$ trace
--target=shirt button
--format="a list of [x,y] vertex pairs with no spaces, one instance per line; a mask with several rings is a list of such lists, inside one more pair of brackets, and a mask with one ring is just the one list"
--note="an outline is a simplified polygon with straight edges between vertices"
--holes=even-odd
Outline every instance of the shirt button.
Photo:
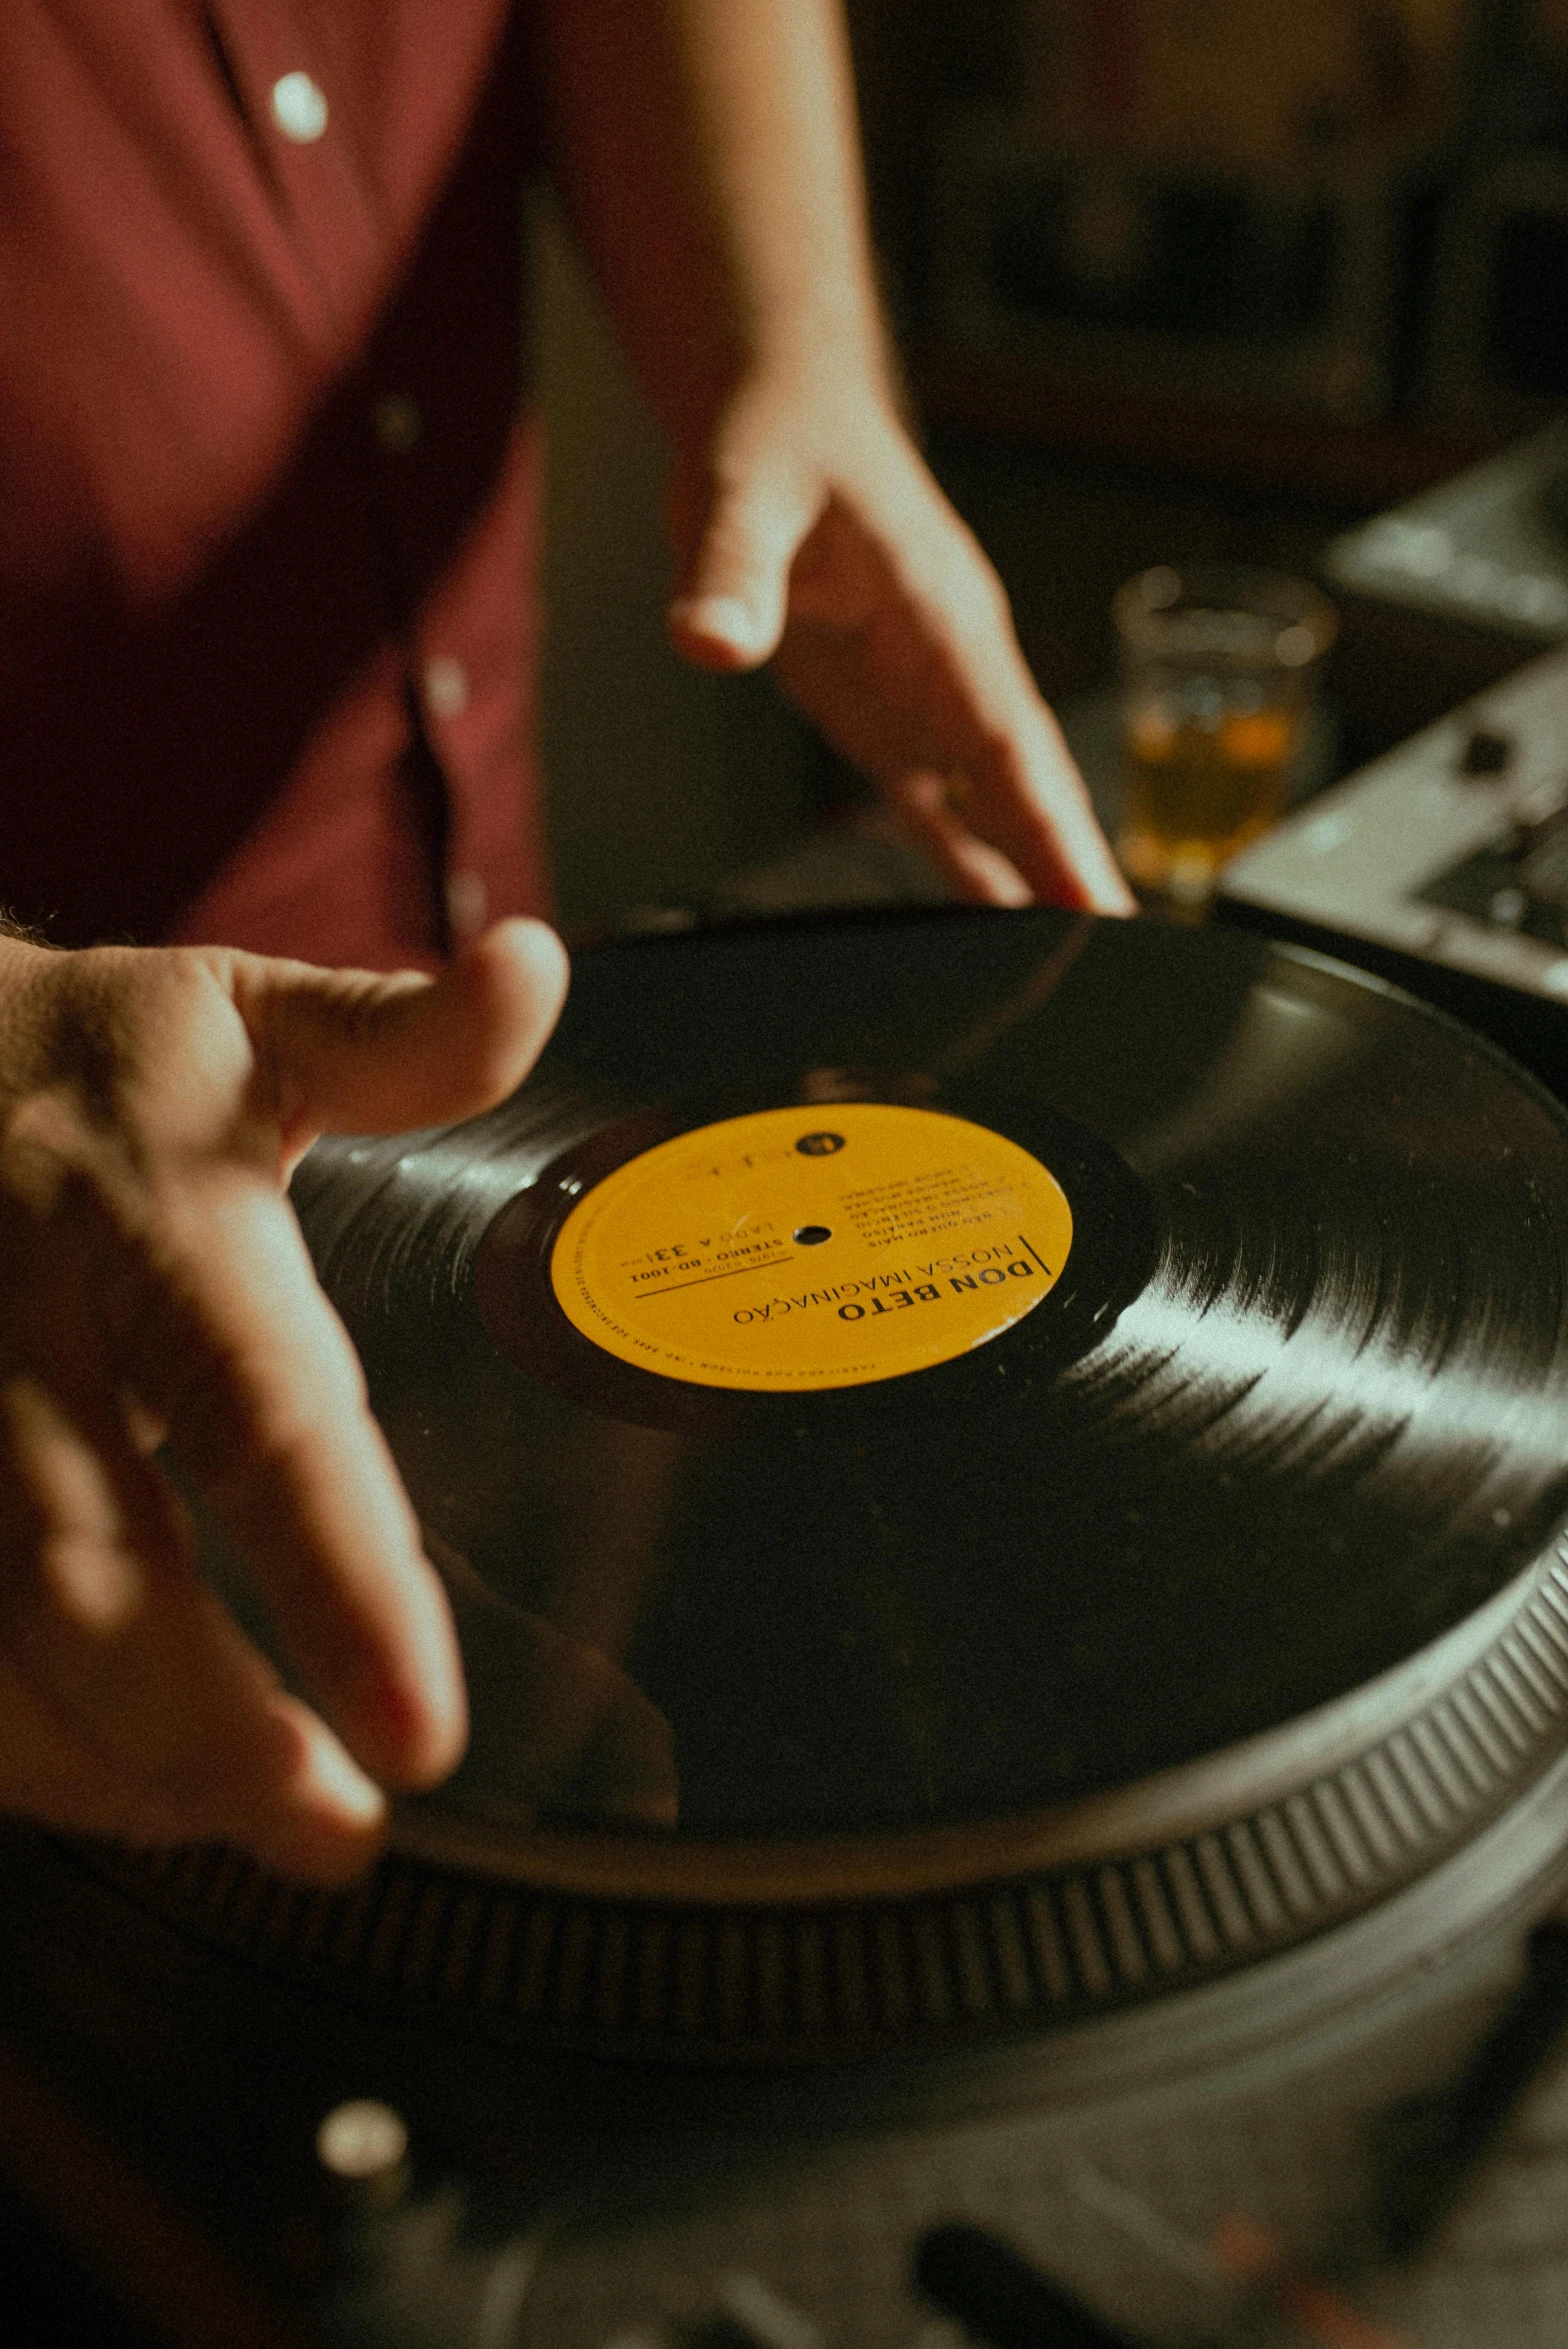
[[418,403],[409,394],[390,391],[375,402],[371,415],[372,430],[379,447],[386,453],[396,455],[407,454],[418,443],[423,427],[423,418]]
[[460,942],[476,936],[484,927],[488,911],[488,892],[482,876],[473,870],[459,868],[448,877],[445,890],[446,910],[454,938]]
[[297,144],[312,144],[324,134],[328,121],[328,107],[324,94],[307,73],[297,70],[284,75],[274,83],[271,93],[271,109],[276,126],[285,137]]
[[468,707],[470,695],[468,674],[462,662],[448,656],[435,656],[426,663],[423,673],[424,697],[429,714],[439,719],[449,720],[460,717]]

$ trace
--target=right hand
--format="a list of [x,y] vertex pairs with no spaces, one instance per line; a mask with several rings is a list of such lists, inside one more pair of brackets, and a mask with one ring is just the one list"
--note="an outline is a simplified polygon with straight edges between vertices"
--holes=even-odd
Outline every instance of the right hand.
[[[0,938],[0,1807],[58,1827],[157,1843],[223,1838],[283,1872],[331,1883],[355,1874],[375,1854],[386,1821],[383,1789],[431,1785],[455,1765],[466,1739],[465,1693],[450,1617],[340,1323],[318,1287],[285,1191],[291,1168],[321,1130],[392,1131],[476,1115],[519,1083],[549,1031],[565,991],[565,954],[542,924],[510,921],[475,941],[439,980],[327,970],[212,948],[55,951]],[[186,1514],[155,1454],[164,1442],[251,1569],[316,1709],[289,1694],[195,1573]]]
[[771,659],[778,680],[831,742],[869,776],[960,899],[1012,906],[1035,900],[1124,915],[1136,910],[1056,721],[1038,693],[1018,645],[1001,580],[916,451],[878,376],[829,347],[809,367],[765,369],[735,393],[712,427],[678,457],[667,502],[680,573],[669,622],[676,648],[702,667],[736,670]]

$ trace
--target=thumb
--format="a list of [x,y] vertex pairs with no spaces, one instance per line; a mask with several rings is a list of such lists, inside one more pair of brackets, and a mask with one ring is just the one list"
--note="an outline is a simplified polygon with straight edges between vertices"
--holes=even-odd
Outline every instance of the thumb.
[[722,671],[758,667],[776,652],[787,617],[790,569],[799,546],[816,519],[817,506],[797,480],[758,470],[732,485],[708,481],[696,492],[677,484],[671,496],[672,536],[686,553],[668,613],[669,634],[677,650],[698,666]]
[[377,1132],[450,1122],[477,1114],[505,1097],[524,1078],[553,1027],[567,989],[566,952],[554,932],[539,921],[515,919],[498,924],[465,947],[438,979],[407,972],[381,975],[235,956],[234,998],[273,1088],[271,1107],[291,1157],[322,1131]]

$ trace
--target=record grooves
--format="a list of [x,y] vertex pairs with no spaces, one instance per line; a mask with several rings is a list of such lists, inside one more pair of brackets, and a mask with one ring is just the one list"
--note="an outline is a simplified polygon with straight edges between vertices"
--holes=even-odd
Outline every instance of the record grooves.
[[295,1179],[297,1211],[452,1591],[476,1706],[473,1754],[447,1789],[405,1808],[378,1879],[351,1897],[288,1893],[224,1854],[90,1862],[205,1939],[368,2000],[557,2043],[713,2059],[840,2053],[1076,2019],[1244,1967],[1377,1903],[1492,1827],[1561,1752],[1568,1713],[1568,1570],[1564,1564],[1568,1138],[1557,1106],[1480,1043],[1387,990],[1305,955],[1221,936],[1032,914],[919,915],[620,944],[581,958],[563,1025],[532,1080],[500,1111],[450,1133],[318,1145]]

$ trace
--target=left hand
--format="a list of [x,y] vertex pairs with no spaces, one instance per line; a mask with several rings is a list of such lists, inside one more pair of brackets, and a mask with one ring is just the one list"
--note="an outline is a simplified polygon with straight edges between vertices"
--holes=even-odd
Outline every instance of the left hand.
[[[462,1671],[450,1617],[343,1327],[317,1285],[284,1185],[318,1131],[395,1131],[476,1114],[519,1083],[547,1035],[566,988],[565,955],[544,924],[513,920],[470,942],[440,978],[326,969],[216,948],[104,948],[62,953],[0,935],[0,1807],[59,1829],[158,1844],[224,1839],[281,1873],[332,1884],[366,1868],[387,1828],[383,1788],[433,1785],[457,1764],[467,1733]],[[157,1450],[163,1441],[248,1568],[311,1699],[290,1694],[199,1573],[191,1525]]]
[[811,369],[753,379],[733,395],[706,443],[677,457],[668,504],[680,575],[668,618],[675,647],[701,667],[747,669],[772,659],[781,683],[830,740],[871,777],[960,896],[974,902],[1016,906],[1034,898],[1121,915],[1134,904],[1098,827],[1073,760],[1023,661],[999,578],[941,492],[879,387],[861,371],[836,369],[830,353]]

